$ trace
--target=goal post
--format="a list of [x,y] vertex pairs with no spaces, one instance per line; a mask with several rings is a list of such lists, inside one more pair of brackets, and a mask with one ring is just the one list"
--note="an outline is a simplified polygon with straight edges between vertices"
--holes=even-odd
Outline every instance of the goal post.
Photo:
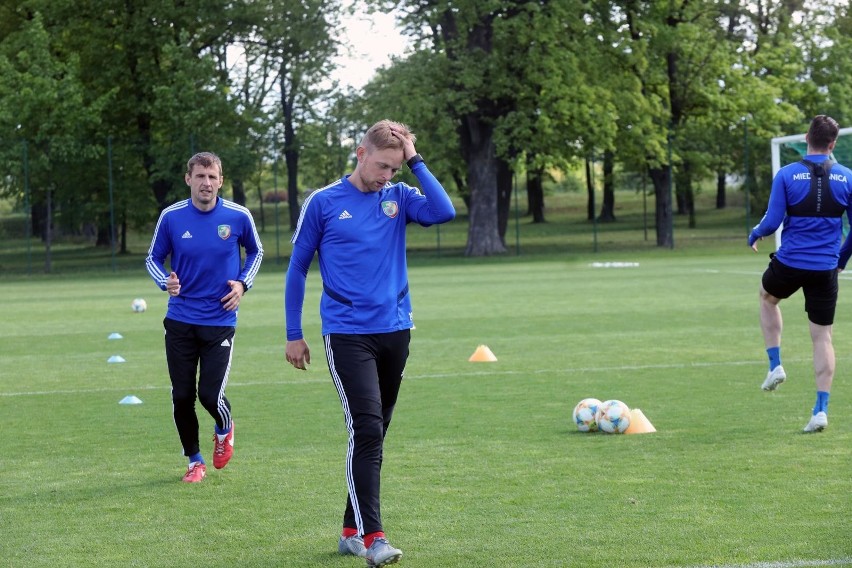
[[[772,173],[774,179],[782,166],[803,159],[807,153],[806,133],[771,138],[771,147]],[[852,164],[852,127],[839,129],[836,145],[831,157],[834,161],[845,165]],[[775,233],[776,251],[780,246],[783,223]]]

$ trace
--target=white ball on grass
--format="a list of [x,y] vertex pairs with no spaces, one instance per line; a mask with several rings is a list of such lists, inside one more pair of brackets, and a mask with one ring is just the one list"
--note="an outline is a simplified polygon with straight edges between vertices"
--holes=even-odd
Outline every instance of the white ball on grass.
[[613,399],[602,402],[598,409],[596,415],[596,419],[599,429],[603,432],[617,434],[624,433],[630,425],[630,409],[626,404],[618,400]]
[[601,403],[601,401],[595,398],[585,398],[575,405],[572,415],[573,420],[579,431],[584,432],[593,432],[598,430],[598,426],[596,418],[597,410]]

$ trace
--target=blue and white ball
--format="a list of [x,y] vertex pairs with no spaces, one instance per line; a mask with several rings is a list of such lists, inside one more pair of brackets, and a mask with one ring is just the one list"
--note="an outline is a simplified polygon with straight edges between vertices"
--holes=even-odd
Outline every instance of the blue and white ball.
[[134,313],[141,313],[147,311],[147,304],[145,300],[141,298],[137,298],[132,301],[131,308]]
[[596,420],[598,427],[602,432],[614,434],[620,434],[625,432],[628,428],[630,424],[630,409],[626,404],[618,400],[613,399],[602,402],[598,407],[596,415]]
[[601,401],[595,398],[585,398],[578,403],[574,408],[572,416],[575,424],[580,432],[593,432],[598,430],[596,415],[598,408],[601,404]]

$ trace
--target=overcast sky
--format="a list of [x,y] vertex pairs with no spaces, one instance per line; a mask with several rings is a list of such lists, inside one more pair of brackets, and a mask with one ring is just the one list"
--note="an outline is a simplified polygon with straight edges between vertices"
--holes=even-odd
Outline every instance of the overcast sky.
[[362,88],[372,77],[377,69],[390,63],[390,56],[403,54],[406,41],[396,30],[394,16],[387,14],[379,14],[367,15],[360,10],[355,16],[343,20],[343,34],[352,48],[351,54],[338,58],[340,69],[333,75],[342,82],[355,88]]

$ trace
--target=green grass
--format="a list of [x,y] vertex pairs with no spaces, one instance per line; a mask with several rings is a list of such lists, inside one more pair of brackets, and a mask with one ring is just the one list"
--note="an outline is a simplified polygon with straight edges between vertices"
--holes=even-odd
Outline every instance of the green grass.
[[[767,367],[757,320],[757,286],[767,257],[750,253],[743,241],[717,236],[692,250],[661,251],[618,245],[615,253],[588,250],[477,260],[415,253],[410,275],[417,326],[401,395],[385,448],[382,512],[390,540],[404,551],[403,567],[558,567],[852,566],[852,398],[848,278],[843,276],[835,335],[839,367],[831,399],[829,428],[819,435],[802,435],[814,398],[810,344],[800,295],[785,302],[784,364],[790,379],[774,394],[759,390]],[[0,284],[2,364],[0,371],[0,411],[3,445],[0,460],[0,565],[18,567],[134,566],[361,567],[363,560],[336,556],[336,543],[345,498],[344,473],[345,433],[340,405],[324,364],[317,311],[320,283],[316,269],[309,275],[305,317],[314,363],[305,373],[284,362],[283,266],[268,263],[242,305],[229,391],[237,427],[235,456],[228,467],[191,486],[179,482],[185,466],[172,420],[161,323],[166,301],[139,264],[123,273],[10,279]],[[658,432],[633,436],[581,434],[570,421],[573,404],[588,396],[619,399],[644,412]],[[492,364],[466,361],[479,344],[487,344],[499,359]],[[148,299],[148,312],[133,315],[129,303],[135,296]],[[594,268],[592,262],[639,262],[634,268]],[[128,393],[142,398],[143,405],[123,406],[117,402]],[[212,433],[212,419],[201,414],[202,434]],[[122,354],[127,363],[107,364],[112,354]],[[121,332],[123,340],[107,340],[110,332]]]

